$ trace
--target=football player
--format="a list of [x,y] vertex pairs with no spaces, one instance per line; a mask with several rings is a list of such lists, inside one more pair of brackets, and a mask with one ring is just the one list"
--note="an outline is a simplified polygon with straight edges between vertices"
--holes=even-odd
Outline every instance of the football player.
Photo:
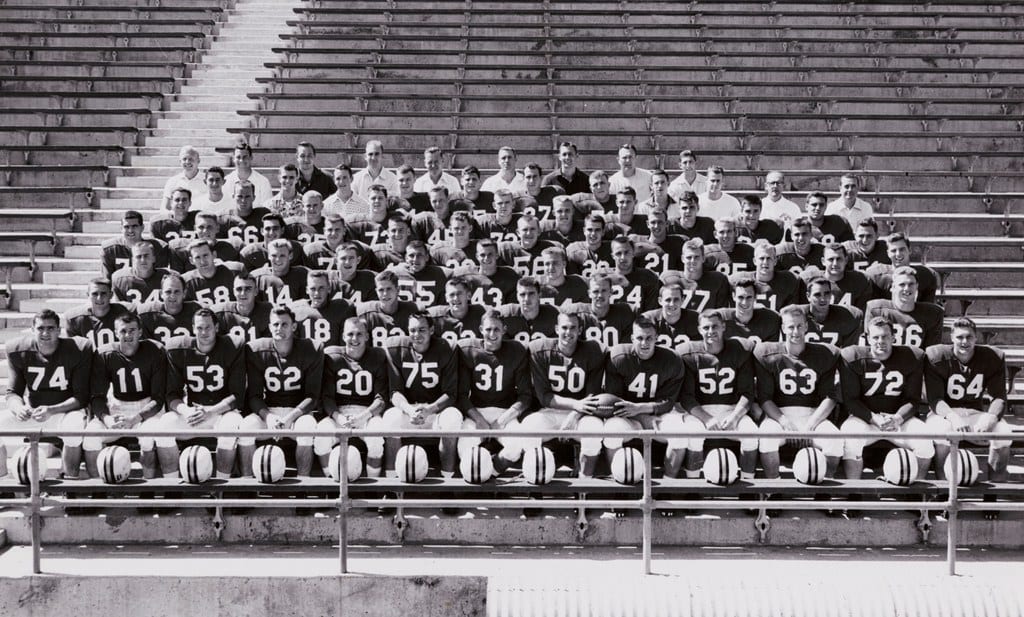
[[249,273],[240,273],[234,278],[233,289],[236,300],[214,305],[211,309],[217,317],[220,334],[229,334],[236,339],[248,342],[264,337],[270,336],[269,325],[270,311],[273,305],[268,302],[257,299],[257,285],[255,280]]
[[860,220],[854,230],[855,236],[852,242],[846,243],[850,256],[853,261],[853,268],[858,271],[864,271],[875,263],[886,264],[891,263],[888,253],[887,241],[878,239],[879,232],[876,220],[872,216]]
[[590,304],[570,304],[563,307],[562,312],[578,315],[585,339],[599,342],[606,350],[630,337],[631,327],[636,315],[630,305],[623,302],[612,302],[612,280],[606,273],[600,272],[590,276],[589,287]]
[[897,232],[889,236],[887,240],[887,256],[892,265],[880,262],[873,264],[866,269],[865,273],[881,291],[887,292],[891,289],[894,270],[905,265],[913,268],[917,274],[918,288],[918,301],[923,302],[934,303],[939,285],[940,276],[935,270],[922,264],[912,265],[910,260],[911,256],[911,242],[905,233]]
[[[784,342],[764,342],[757,345],[754,350],[758,402],[766,416],[759,427],[762,432],[794,431],[838,434],[839,428],[829,419],[840,398],[834,386],[840,363],[840,350],[832,345],[807,341],[808,315],[803,307],[793,305],[783,308],[781,315]],[[784,439],[761,437],[758,442],[762,467],[767,478],[779,478],[779,449]],[[843,441],[839,439],[819,439],[812,443],[826,455],[825,478],[834,478],[843,452]]]
[[265,295],[265,299],[272,304],[286,304],[306,297],[306,287],[309,270],[304,266],[292,266],[292,247],[289,241],[281,238],[268,243],[268,264],[252,272],[252,276],[257,281],[257,286]]
[[799,217],[790,223],[787,235],[790,241],[778,245],[776,249],[778,257],[776,268],[782,270],[787,270],[798,275],[809,266],[821,267],[824,246],[813,240],[813,225],[808,217]]
[[612,290],[612,300],[617,301],[626,301],[635,312],[651,310],[658,306],[657,296],[661,283],[657,275],[648,269],[635,267],[636,249],[635,243],[628,236],[620,235],[611,241],[611,250],[616,272],[626,279],[627,284],[614,284]]
[[[60,337],[60,317],[53,310],[45,309],[33,316],[32,333],[9,341],[5,345],[11,380],[7,389],[5,411],[0,414],[0,430],[84,430],[87,421],[86,406],[90,400],[90,375],[93,358],[93,347],[87,339]],[[64,478],[78,479],[82,458],[82,437],[63,437],[62,459]],[[7,475],[7,457],[6,446],[21,443],[21,438],[6,438],[0,441],[0,477]]]
[[[169,369],[167,380],[167,410],[160,423],[164,430],[174,431],[186,429],[216,429],[223,434],[217,438],[216,473],[217,478],[230,478],[235,463],[236,447],[241,440],[231,434],[240,428],[242,417],[238,410],[245,402],[245,358],[242,344],[228,336],[218,335],[215,315],[210,309],[200,308],[193,316],[193,335],[175,336],[166,343]],[[159,460],[164,461],[178,460],[179,452],[176,440],[172,438],[156,438]],[[242,476],[252,476],[251,461],[254,446],[249,444],[249,457],[243,457]]]
[[[683,365],[679,356],[672,350],[658,345],[655,324],[644,317],[639,317],[632,326],[631,343],[616,345],[610,349],[605,370],[605,391],[620,398],[614,415],[604,420],[604,429],[609,432],[627,432],[635,430],[663,428],[682,431],[681,414],[669,414],[676,404],[683,379]],[[605,437],[602,442],[610,461],[615,452],[622,447],[624,439]],[[671,461],[666,460],[666,466],[671,466]]]
[[895,269],[892,276],[891,299],[879,299],[868,302],[864,315],[865,327],[876,317],[884,317],[892,324],[895,338],[894,345],[908,345],[922,350],[940,343],[943,325],[944,309],[936,304],[918,301],[918,288],[916,271],[910,266],[902,266]]
[[673,350],[679,344],[700,338],[698,330],[698,312],[683,308],[684,289],[680,283],[666,284],[659,290],[659,301],[661,308],[644,313],[643,317],[649,320],[653,323],[658,335],[657,344]]
[[862,331],[862,313],[854,307],[834,304],[833,284],[827,278],[819,277],[811,280],[807,283],[807,298],[810,304],[802,305],[809,315],[807,340],[813,342],[824,342],[842,348],[857,344]]
[[554,336],[559,312],[554,306],[541,302],[541,287],[537,280],[530,276],[524,276],[517,282],[516,291],[517,303],[503,305],[499,310],[503,317],[507,336],[525,344],[541,338]]
[[[784,234],[783,226],[769,215],[762,218],[763,212],[763,202],[761,198],[755,195],[746,195],[740,201],[740,215],[737,219],[737,241],[756,244],[760,239],[774,245],[782,242]],[[799,208],[786,199],[787,204],[792,204],[798,213]]]
[[852,306],[864,312],[868,302],[874,296],[875,288],[863,273],[848,269],[849,260],[847,250],[843,244],[834,243],[825,246],[823,256],[824,274],[833,284],[835,294],[834,303],[843,306]]
[[[459,429],[463,422],[463,415],[455,406],[459,397],[458,374],[458,356],[448,343],[434,334],[433,321],[426,311],[416,311],[408,319],[408,336],[392,337],[387,340],[392,407],[384,413],[382,426],[390,430],[404,430],[420,428],[450,431]],[[457,441],[455,437],[441,437],[441,472],[444,477],[452,477],[456,468],[457,452]],[[398,438],[386,438],[385,470],[393,476],[398,443]]]
[[720,219],[715,222],[716,242],[707,246],[706,251],[708,262],[718,271],[728,276],[743,272],[751,272],[754,268],[754,249],[750,244],[737,242],[736,222],[732,219]]
[[130,266],[114,271],[111,281],[114,295],[118,301],[127,303],[134,307],[150,302],[159,301],[161,282],[164,275],[170,273],[169,269],[156,267],[155,245],[150,241],[144,241],[134,244],[131,249],[132,261]]
[[684,308],[700,312],[709,309],[726,308],[730,303],[730,286],[728,278],[722,273],[704,268],[705,260],[704,244],[698,239],[691,239],[684,244],[682,256],[683,268],[681,272],[670,271],[661,275],[661,279],[664,283],[677,282],[680,278],[685,279],[694,284],[692,288],[684,283]]
[[302,245],[296,241],[285,238],[285,231],[286,227],[285,220],[281,215],[272,213],[262,217],[262,241],[248,244],[240,252],[242,263],[248,271],[254,271],[268,264],[268,246],[277,239],[284,239],[292,245],[291,258],[291,266],[301,265],[304,253]]
[[912,434],[927,432],[926,424],[916,416],[923,388],[924,354],[917,346],[895,345],[895,327],[886,317],[874,317],[867,324],[867,346],[853,346],[843,349],[840,373],[842,403],[849,415],[840,428],[841,432],[878,432],[878,439],[845,438],[844,444],[843,467],[847,478],[859,479],[863,470],[862,452],[865,446],[879,440],[887,440],[898,446],[911,449],[919,463],[918,478],[923,479],[929,470],[935,451],[932,440],[908,438]]
[[[597,410],[596,395],[602,392],[602,380],[605,364],[605,355],[599,343],[583,339],[580,334],[581,326],[578,316],[561,313],[558,317],[555,338],[544,338],[530,343],[532,381],[540,409],[529,414],[522,420],[523,429],[530,431],[568,430],[599,431],[603,430],[603,421],[594,415]],[[580,476],[594,477],[602,446],[602,438],[581,438]],[[543,439],[524,439],[523,447],[540,447]]]
[[228,265],[217,263],[212,244],[206,240],[198,239],[189,243],[188,248],[189,259],[194,268],[183,275],[183,280],[185,284],[185,299],[198,302],[201,306],[206,307],[232,300],[233,284],[236,273],[240,268],[231,269]]
[[447,279],[445,271],[439,266],[430,263],[429,251],[426,244],[421,241],[413,241],[408,244],[406,251],[405,271],[410,276],[399,281],[399,296],[403,301],[415,302],[420,309],[443,304],[444,300],[443,290]]
[[588,277],[599,270],[610,269],[614,268],[614,261],[611,255],[611,247],[609,243],[604,241],[606,223],[602,214],[592,213],[585,218],[583,226],[583,240],[571,243],[566,246],[566,254],[570,268],[584,277]]
[[198,303],[185,299],[184,280],[178,273],[171,271],[163,276],[161,283],[160,300],[139,306],[137,311],[141,321],[144,338],[157,340],[166,346],[170,338],[177,336],[187,336],[191,331],[194,313],[201,307]]
[[[698,325],[702,340],[681,344],[675,349],[684,362],[684,380],[679,396],[680,409],[685,416],[679,420],[681,427],[687,430],[724,430],[757,431],[757,426],[749,414],[751,406],[755,401],[753,345],[744,339],[728,339],[724,337],[725,323],[719,311],[709,310],[701,313]],[[704,461],[704,437],[670,440],[666,474],[670,475],[684,461],[686,477],[698,478]],[[748,479],[753,478],[758,456],[758,438],[739,438],[741,477]]]
[[[483,316],[480,327],[481,338],[462,339],[457,342],[460,355],[460,408],[466,411],[462,429],[499,429],[512,431],[520,429],[519,419],[530,409],[533,399],[533,390],[530,371],[530,356],[526,345],[514,340],[504,340],[506,332],[502,316],[496,310],[488,310]],[[495,469],[499,474],[521,458],[523,447],[521,439],[498,438],[502,448],[494,462]],[[463,437],[458,439],[458,449],[461,457],[465,457],[468,450],[482,442],[481,437]]]
[[680,270],[682,266],[681,256],[686,237],[669,233],[669,224],[667,216],[664,210],[655,208],[647,216],[649,233],[646,237],[640,236],[632,236],[637,244],[637,251],[643,255],[644,264],[646,268],[660,274],[670,270]]
[[758,286],[758,292],[757,297],[758,305],[776,311],[787,305],[799,302],[803,299],[803,282],[798,276],[787,270],[777,270],[776,266],[778,261],[777,250],[775,246],[763,240],[754,243],[754,259],[755,265],[754,276]]
[[[90,407],[92,417],[87,426],[88,430],[125,429],[160,430],[160,419],[163,413],[166,393],[167,355],[162,345],[154,341],[143,339],[140,319],[134,313],[124,313],[115,320],[116,343],[100,346],[92,363],[91,386],[92,397]],[[86,437],[83,441],[86,468],[90,477],[98,477],[97,457],[104,444],[117,440],[119,436],[106,437]],[[157,456],[154,437],[141,435],[138,439],[144,478],[157,478]],[[175,459],[160,461],[164,477],[178,477],[179,462]]]
[[387,338],[391,336],[401,336],[405,333],[409,317],[419,310],[415,303],[399,300],[399,278],[395,272],[388,270],[377,274],[375,278],[375,291],[378,299],[360,303],[356,305],[356,315],[364,317],[369,325],[371,340],[374,346],[384,347]]
[[823,193],[815,191],[808,194],[805,205],[805,214],[815,228],[814,234],[823,245],[853,240],[852,228],[845,218],[836,214],[826,214],[827,204],[827,198]]
[[476,272],[490,282],[479,287],[473,292],[472,303],[492,308],[496,308],[506,303],[515,297],[516,285],[521,275],[513,267],[499,265],[498,243],[490,239],[485,239],[478,242],[476,248],[476,257],[479,264]]
[[565,253],[561,247],[551,247],[543,250],[541,258],[544,274],[540,278],[544,285],[542,291],[542,303],[561,306],[568,302],[586,302],[589,298],[589,286],[586,278],[577,274],[566,274],[566,267],[567,263]]
[[345,299],[332,296],[329,276],[327,272],[322,270],[310,270],[307,274],[306,295],[308,299],[294,302],[291,306],[298,335],[303,338],[311,340],[322,346],[340,344],[343,325],[348,318],[355,316],[355,307]]
[[144,223],[142,214],[134,210],[127,210],[122,217],[120,236],[104,241],[101,246],[101,275],[112,279],[114,273],[126,266],[134,263],[133,258],[132,248],[139,244],[147,243],[154,247],[154,256],[159,258],[153,265],[165,268],[168,264],[168,257],[166,251],[166,244],[160,240],[143,238]]
[[[1005,357],[1001,351],[991,346],[977,344],[977,327],[971,319],[962,316],[953,322],[951,329],[951,345],[934,345],[926,349],[925,382],[928,402],[932,412],[925,422],[931,432],[993,432],[1011,435],[1011,427],[1002,417],[1006,409],[1007,401]],[[990,441],[988,462],[990,482],[1006,481],[1011,439]],[[938,479],[945,479],[944,464],[951,448],[947,441],[935,441],[935,470]]]
[[[325,416],[317,425],[317,432],[330,433],[338,429],[360,429],[379,430],[390,393],[389,373],[387,351],[369,344],[369,327],[365,319],[358,317],[345,319],[343,333],[343,346],[329,346],[324,351],[325,358],[322,403]],[[367,449],[366,474],[370,477],[380,477],[383,467],[384,437],[363,437]],[[330,452],[337,440],[333,435],[314,438],[314,450],[325,473],[328,468]]]
[[715,243],[714,219],[706,216],[698,215],[699,207],[699,198],[697,194],[689,192],[683,192],[679,199],[680,218],[677,224],[673,221],[667,233],[687,236],[690,240],[699,239],[705,244]]
[[471,304],[470,299],[473,286],[465,277],[457,276],[448,280],[445,286],[445,299],[447,304],[441,306],[431,307],[428,311],[434,320],[435,328],[439,335],[455,347],[459,340],[477,338],[482,319],[486,309],[483,305]]
[[120,316],[131,311],[121,303],[111,302],[112,294],[111,282],[107,279],[97,278],[90,281],[88,287],[89,304],[71,310],[65,315],[66,331],[67,336],[82,337],[86,338],[96,347],[112,344],[115,340],[115,320]]
[[757,295],[755,280],[748,275],[741,275],[734,281],[732,296],[735,308],[723,309],[720,312],[726,324],[725,337],[730,338],[739,337],[748,339],[753,343],[778,341],[780,336],[781,319],[778,313],[770,309],[756,306]]
[[[272,309],[270,317],[271,337],[258,339],[247,344],[245,355],[247,378],[248,415],[242,419],[241,430],[284,429],[299,432],[316,430],[317,424],[313,414],[320,402],[324,360],[320,344],[316,341],[295,337],[297,326],[295,315],[289,307],[277,306]],[[313,436],[295,437],[297,477],[309,477],[312,468],[314,440]],[[247,451],[250,438],[239,439],[239,449],[244,461],[251,460],[252,453]],[[329,451],[316,453],[323,456]]]

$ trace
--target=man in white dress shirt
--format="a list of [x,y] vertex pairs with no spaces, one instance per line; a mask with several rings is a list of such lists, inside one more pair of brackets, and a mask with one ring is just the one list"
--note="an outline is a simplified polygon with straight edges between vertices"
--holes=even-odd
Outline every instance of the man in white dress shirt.
[[354,174],[351,184],[351,190],[365,200],[369,200],[371,186],[376,185],[384,186],[389,197],[399,195],[398,176],[393,172],[384,168],[383,163],[384,148],[382,142],[378,140],[371,140],[365,145],[364,156],[367,166]]
[[723,192],[724,172],[723,168],[719,166],[712,166],[707,169],[707,178],[709,187],[708,192],[699,195],[699,215],[707,217],[717,221],[726,218],[736,219],[740,214],[740,203],[736,198]]
[[499,149],[498,156],[499,172],[485,180],[480,191],[494,193],[502,189],[508,190],[516,196],[525,195],[527,190],[524,174],[516,170],[517,155],[515,150],[510,146],[503,146]]
[[839,215],[846,219],[852,228],[856,228],[862,220],[873,217],[874,213],[871,205],[858,197],[859,191],[859,178],[852,174],[843,174],[840,180],[840,197],[829,203],[825,211],[825,215]]
[[609,178],[612,193],[616,194],[625,187],[630,187],[635,190],[638,202],[643,202],[649,200],[651,196],[651,172],[635,166],[637,152],[635,147],[631,144],[625,144],[618,149],[618,157],[619,171]]
[[424,150],[424,167],[428,171],[417,179],[413,187],[415,192],[428,193],[434,186],[442,186],[447,189],[449,195],[456,195],[461,192],[461,185],[455,177],[443,171],[443,153],[439,147],[433,146]]

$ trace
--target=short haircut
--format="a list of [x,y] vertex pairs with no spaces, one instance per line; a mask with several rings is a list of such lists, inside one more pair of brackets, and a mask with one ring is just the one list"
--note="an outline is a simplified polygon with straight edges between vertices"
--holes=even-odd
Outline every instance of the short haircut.
[[490,238],[485,238],[480,240],[476,244],[476,249],[478,253],[481,248],[494,248],[497,252],[498,248],[498,244],[494,239]]
[[804,216],[800,216],[792,220],[789,226],[791,229],[794,228],[806,229],[809,231],[813,225],[811,221],[808,217]]
[[819,199],[827,201],[827,196],[823,192],[819,191],[813,191],[808,193],[805,199],[805,203],[809,203],[813,199]]
[[540,285],[538,281],[535,277],[527,275],[520,278],[516,283],[517,288],[521,287],[524,288],[529,288],[539,293],[540,291]]
[[680,152],[679,157],[682,158],[689,158],[696,162],[697,158],[696,154],[690,149],[685,149]]
[[859,187],[860,181],[858,176],[852,173],[843,173],[840,178],[840,183],[844,180],[849,180],[853,181],[853,183]]
[[463,276],[454,276],[446,281],[445,286],[458,287],[467,292],[471,292],[473,290],[473,286],[467,278]]
[[857,227],[867,227],[873,229],[877,236],[878,230],[878,224],[874,217],[867,217],[862,219],[858,222]]
[[501,188],[493,192],[494,201],[497,201],[499,197],[503,198],[507,197],[514,200],[514,194],[509,190],[505,188]]
[[202,307],[195,312],[193,316],[193,323],[196,319],[203,318],[208,318],[216,324],[217,322],[215,313],[211,309],[207,307]]
[[291,308],[286,305],[275,305],[270,311],[270,315],[279,317],[285,315],[289,316],[294,323],[297,320],[294,312]]
[[702,239],[698,238],[692,238],[684,243],[682,250],[684,252],[688,250],[698,252],[703,256],[705,252],[705,248]]
[[143,215],[139,212],[135,210],[127,210],[122,217],[122,221],[127,222],[132,220],[136,221],[140,224],[144,223]]
[[330,279],[329,273],[324,270],[309,270],[307,274],[307,281],[314,279],[322,279],[329,283]]
[[246,271],[242,271],[235,274],[234,280],[236,283],[240,281],[252,283],[255,286],[257,283],[255,277]]
[[353,175],[353,169],[348,165],[343,163],[337,165],[334,169],[334,171],[338,171],[347,172],[351,178]]
[[955,319],[950,326],[951,331],[958,328],[968,329],[976,334],[977,330],[976,322],[967,317],[963,316]]
[[637,197],[635,189],[629,186],[625,186],[618,191],[616,195],[625,195],[630,197],[635,200]]
[[384,282],[388,282],[397,287],[399,282],[398,274],[391,270],[385,270],[378,273],[374,276],[374,281],[376,285]]
[[753,247],[755,256],[760,253],[768,254],[775,258],[777,257],[777,250],[775,246],[765,239],[760,239],[754,243]]
[[41,310],[34,315],[33,320],[33,327],[38,322],[42,322],[49,321],[53,322],[59,326],[60,322],[60,318],[58,314],[51,309],[46,308]]
[[631,250],[635,250],[635,243],[632,238],[626,235],[617,235],[611,242],[614,244],[618,244],[628,246]]
[[461,171],[462,175],[469,175],[477,177],[479,179],[480,175],[480,171],[476,166],[470,165],[464,167]]
[[246,180],[240,180],[235,183],[233,191],[236,193],[241,190],[251,190],[254,195],[255,193],[255,187],[250,181]]
[[732,289],[734,290],[742,288],[746,288],[756,292],[757,285],[754,278],[750,276],[743,276],[735,279],[732,283]]
[[415,169],[412,165],[408,164],[403,164],[396,169],[396,175],[401,175],[407,173],[411,173],[415,174]]
[[169,271],[161,277],[161,290],[169,281],[176,281],[184,290],[185,284],[182,275],[177,272],[173,271]]
[[437,185],[430,188],[428,193],[432,194],[437,193],[443,194],[446,198],[450,195],[447,187],[441,185]]
[[472,218],[469,212],[460,210],[453,213],[450,218],[450,222],[457,222],[464,223],[470,226]]
[[178,187],[172,191],[172,195],[176,193],[180,193],[184,195],[191,201],[192,197],[192,191],[186,188],[182,187]]
[[779,312],[780,317],[784,317],[789,316],[793,318],[797,318],[806,322],[807,320],[807,312],[802,305],[793,304],[783,307]]
[[293,249],[291,241],[285,238],[277,238],[270,243],[267,247],[268,251],[272,249],[286,249],[290,255]]
[[131,251],[133,255],[140,250],[144,250],[148,248],[150,250],[155,254],[156,248],[153,243],[149,240],[141,240],[132,246]]
[[909,250],[911,246],[911,241],[908,235],[903,232],[894,232],[887,237],[887,242],[890,247],[893,243],[900,242],[905,243]]
[[115,318],[115,323],[128,324],[133,323],[141,327],[141,319],[135,312],[127,311]]
[[652,178],[655,176],[661,176],[667,180],[669,176],[667,172],[664,169],[658,168],[650,171]]
[[716,309],[706,309],[699,314],[698,321],[711,320],[716,320],[720,323],[724,325],[725,324],[725,320],[720,310]]
[[410,222],[409,218],[405,213],[396,211],[389,214],[386,219],[387,223],[395,222],[395,223],[407,226],[409,226]]
[[369,193],[380,193],[387,197],[388,195],[387,189],[384,185],[378,184],[373,184],[367,189]]
[[807,291],[810,292],[814,286],[824,286],[828,287],[830,292],[834,289],[834,285],[830,280],[823,276],[818,276],[813,278],[808,282],[806,284]]
[[93,278],[89,281],[89,286],[100,286],[105,287],[109,290],[113,289],[110,279],[103,277],[97,277]]
[[687,204],[695,207],[699,206],[699,197],[695,192],[691,191],[684,191],[679,198],[679,202]]
[[684,289],[682,285],[678,283],[669,283],[662,286],[659,291],[659,299],[667,291],[678,292],[682,297],[684,294]]
[[593,212],[588,214],[584,220],[584,223],[596,223],[600,224],[603,229],[607,225],[603,215],[597,212]]
[[656,330],[656,326],[652,320],[644,316],[640,316],[634,320],[633,324],[634,328],[637,328],[645,330]]
[[720,176],[724,176],[724,169],[720,166],[710,166],[707,170],[708,173],[714,173]]
[[892,322],[887,318],[883,316],[876,316],[869,321],[867,328],[869,329],[872,327],[878,327],[885,328],[889,330],[890,334],[894,334],[895,330]]
[[307,141],[301,141],[297,144],[296,149],[303,147],[309,148],[312,152],[315,157],[316,153],[316,148],[311,142]]
[[491,308],[486,310],[480,319],[481,323],[485,321],[495,321],[500,323],[504,326],[504,317],[501,312],[493,308]]
[[528,169],[534,171],[538,175],[543,177],[543,170],[541,166],[534,162],[530,162],[525,164],[523,168],[524,172]]
[[222,167],[216,166],[212,166],[206,169],[204,174],[204,178],[208,176],[212,173],[219,174],[223,180],[226,175]]
[[370,329],[369,324],[365,318],[360,316],[353,316],[348,318],[344,322],[343,327],[347,327],[350,325],[356,326],[368,333]]
[[298,173],[298,169],[296,165],[292,163],[287,163],[279,167],[279,171],[287,171],[291,172]]
[[845,259],[849,259],[849,254],[845,246],[842,243],[836,242],[825,245],[823,251],[828,252],[830,251],[834,253],[840,254]]
[[633,155],[637,155],[637,150],[634,144],[630,143],[626,143],[619,146],[618,150],[626,149],[631,151]]
[[742,200],[744,203],[761,208],[763,207],[763,203],[761,198],[756,195],[748,194],[743,197]]
[[588,178],[591,182],[600,179],[607,179],[608,177],[606,173],[602,170],[597,170],[589,174]]
[[284,217],[279,214],[275,213],[268,213],[261,218],[261,220],[264,224],[268,222],[277,222],[282,228],[286,225]]
[[206,247],[213,253],[214,251],[214,245],[211,241],[203,239],[195,239],[188,243],[187,249],[190,254],[195,249]]
[[421,240],[413,240],[408,243],[406,247],[407,252],[409,249],[413,250],[422,251],[429,255],[429,250],[427,244]]
[[558,145],[558,150],[565,148],[571,149],[574,153],[578,153],[577,147],[575,143],[567,141],[563,141]]
[[344,225],[345,223],[344,219],[338,212],[332,212],[324,217],[325,224],[330,223],[331,225],[335,225],[339,224]]
[[912,277],[917,281],[917,272],[913,267],[909,266],[902,266],[895,269],[892,274],[892,278],[894,279],[899,276],[908,276]]
[[433,319],[428,311],[420,309],[415,311],[410,314],[408,318],[408,322],[411,323],[414,319],[425,322],[429,326],[432,331],[434,327]]
[[243,141],[237,141],[233,146],[233,150],[243,150],[248,156],[252,157],[252,150],[250,146],[247,142]]

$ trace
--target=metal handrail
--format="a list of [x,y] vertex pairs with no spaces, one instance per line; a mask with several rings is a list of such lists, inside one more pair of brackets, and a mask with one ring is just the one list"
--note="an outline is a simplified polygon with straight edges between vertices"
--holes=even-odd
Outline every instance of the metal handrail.
[[[642,441],[644,465],[642,498],[630,500],[565,499],[529,500],[529,506],[546,509],[584,507],[641,510],[643,517],[642,546],[643,572],[650,575],[653,538],[653,512],[659,508],[698,508],[711,510],[766,507],[763,501],[656,500],[653,496],[651,445],[653,441],[668,438],[701,438],[862,439],[876,439],[885,432],[818,433],[811,431],[606,431],[557,430],[541,431],[482,429],[444,431],[421,429],[399,430],[337,429],[330,431],[297,431],[274,429],[229,432],[207,429],[192,429],[169,431],[130,429],[60,431],[39,429],[35,430],[0,430],[0,437],[24,437],[29,439],[30,494],[28,498],[0,500],[0,507],[30,507],[33,573],[41,573],[41,507],[69,503],[66,498],[42,497],[40,482],[39,442],[42,438],[67,436],[82,437],[141,436],[185,439],[224,436],[265,438],[334,436],[346,450],[350,439],[368,437],[503,437],[552,439],[565,438],[608,437]],[[348,513],[350,509],[388,506],[521,508],[524,501],[473,499],[352,499],[349,495],[347,456],[340,456],[338,499],[226,499],[216,495],[211,499],[105,499],[90,505],[101,507],[165,506],[190,508],[225,507],[322,507],[328,504],[338,508],[339,564],[341,573],[348,573]],[[917,509],[947,511],[947,556],[948,574],[955,575],[959,511],[1023,511],[1024,503],[960,504],[955,478],[958,474],[959,456],[952,456],[947,500],[926,503],[903,501],[873,502],[834,501],[824,502],[787,500],[771,502],[771,508],[779,510],[853,508],[868,510]],[[954,451],[962,441],[1006,440],[1007,435],[999,433],[924,432],[898,435],[906,439],[946,440]]]

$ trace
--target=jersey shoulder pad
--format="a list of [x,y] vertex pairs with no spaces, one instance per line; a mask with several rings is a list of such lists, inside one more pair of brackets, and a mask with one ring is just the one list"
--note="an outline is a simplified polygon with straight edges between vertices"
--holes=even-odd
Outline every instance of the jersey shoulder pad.
[[322,353],[322,345],[317,341],[305,338],[299,338],[294,340],[294,346],[293,353],[298,353],[302,355],[317,354]]
[[83,304],[69,309],[63,316],[65,322],[69,322],[70,320],[90,314],[91,304]]
[[258,243],[254,243],[246,245],[240,251],[241,256],[245,257],[250,256],[257,253],[265,252],[265,247]]
[[838,308],[843,310],[849,314],[850,318],[859,321],[863,321],[865,313],[860,308],[853,306],[847,306],[833,305],[833,309]]
[[529,349],[532,354],[542,353],[548,351],[549,351],[557,346],[557,339],[549,337],[545,337],[539,339],[531,340],[529,344]]
[[841,349],[841,355],[842,359],[847,362],[855,362],[870,356],[870,349],[866,346],[852,345]]
[[402,335],[400,336],[390,336],[385,339],[384,347],[387,349],[394,349],[406,347],[411,347],[411,339],[407,336]]
[[114,238],[109,238],[105,240],[101,243],[101,251],[105,251],[112,248],[120,246],[124,246],[127,248],[120,237],[116,237]]
[[694,353],[703,352],[703,346],[701,341],[689,341],[678,344],[675,348],[676,353],[681,357],[685,357]]
[[60,345],[65,347],[74,353],[91,353],[94,349],[92,343],[87,339],[83,337],[74,336],[72,337],[64,338],[60,339]]
[[785,354],[784,343],[776,342],[761,342],[756,344],[753,350],[754,356],[759,360],[765,360],[774,356]]
[[246,348],[251,351],[256,353],[269,350],[273,348],[273,339],[269,337],[260,337],[245,344]]
[[923,361],[925,357],[924,351],[917,347],[908,347],[908,348],[915,361],[919,362],[919,363]]
[[572,302],[562,305],[560,312],[569,315],[577,315],[592,314],[591,304],[579,302]]
[[[502,341],[502,347],[506,347],[512,349],[516,355],[527,355],[529,352],[527,345],[517,340],[511,339]],[[477,340],[475,339],[466,339],[469,340]]]
[[217,343],[229,346],[232,349],[236,351],[241,351],[245,345],[245,341],[242,337],[237,338],[231,335],[217,335]]
[[748,353],[752,353],[755,346],[755,343],[746,338],[732,338],[725,341],[726,346],[732,345],[739,348]]
[[165,353],[165,346],[159,340],[145,339],[141,339],[139,346],[139,352],[152,353]]
[[585,354],[601,356],[605,353],[604,347],[596,341],[592,340],[580,340],[577,344],[577,349],[582,350]]
[[356,315],[360,316],[379,311],[379,301],[364,301],[356,303],[355,307]]
[[609,349],[609,357],[614,360],[616,358],[630,354],[633,350],[632,344],[626,343],[617,343]]
[[34,338],[30,333],[10,340],[5,343],[6,352],[8,356],[21,352],[32,351],[34,344]]
[[[459,338],[456,343],[456,347],[460,350],[467,352],[483,349],[482,341],[475,338]],[[507,345],[510,341],[503,341],[501,345]]]
[[166,343],[166,348],[168,352],[171,352],[177,350],[189,349],[193,344],[193,337],[190,335],[182,335],[170,338]]
[[441,318],[449,316],[449,307],[446,305],[438,305],[434,306],[428,307],[427,311],[429,315],[433,318]]
[[[932,364],[939,364],[952,356],[952,346],[945,344],[937,344],[926,347],[925,354],[926,360]],[[980,350],[981,346],[977,346],[975,353]]]
[[975,349],[976,354],[981,353],[986,358],[996,362],[1003,363],[1005,362],[1005,352],[999,348],[987,345],[982,345],[978,344]]
[[163,311],[163,304],[159,301],[152,301],[141,304],[137,308],[137,314],[141,315],[151,313],[158,313]]
[[99,356],[105,356],[115,352],[114,343],[106,343],[96,348],[96,354]]
[[827,353],[833,357],[839,359],[841,349],[831,343],[823,342],[807,342],[808,347],[815,349],[821,349],[823,353]]
[[944,309],[939,305],[934,303],[926,302],[918,302],[918,307],[923,308],[926,313],[936,316],[940,318],[944,317],[945,313]]

